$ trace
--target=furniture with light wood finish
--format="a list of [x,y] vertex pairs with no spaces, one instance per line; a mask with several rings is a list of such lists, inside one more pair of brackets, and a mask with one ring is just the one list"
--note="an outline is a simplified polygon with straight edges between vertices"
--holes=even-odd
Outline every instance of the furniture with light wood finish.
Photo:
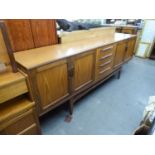
[[125,26],[116,26],[116,32],[128,34],[137,34],[137,29],[139,29],[135,26],[126,25],[128,26],[123,25]]
[[113,70],[114,57],[115,57],[116,44],[113,44],[97,49],[96,67],[96,78],[97,80],[102,79],[112,72]]
[[124,60],[125,53],[127,49],[126,50],[127,45],[127,41],[126,40],[121,42],[120,41],[117,45],[115,53],[116,51],[115,55],[114,62],[114,68],[118,68],[123,64]]
[[14,134],[23,134],[41,134],[40,127],[36,111],[35,103],[30,93],[29,92],[29,86],[27,76],[25,76],[24,72],[23,74],[18,72],[14,73],[10,71],[5,71],[7,72],[0,73],[0,134],[8,134],[6,135]]
[[126,51],[124,61],[129,61],[132,57],[134,53],[135,49],[136,42],[136,38],[134,38],[130,39],[127,43],[126,47]]
[[28,75],[33,96],[34,96],[37,107],[37,111],[40,116],[67,101],[69,101],[70,108],[70,112],[72,115],[73,107],[73,103],[78,99],[113,75],[120,73],[121,68],[124,62],[128,60],[129,56],[132,57],[132,53],[133,48],[127,55],[125,61],[125,55],[129,49],[130,40],[134,39],[137,36],[126,34],[119,34],[118,33],[102,38],[101,36],[88,39],[84,39],[78,40],[73,42],[38,48],[25,51],[17,52],[15,54],[15,58],[19,68]]
[[12,50],[10,41],[9,40],[8,32],[6,31],[6,27],[5,23],[1,20],[0,21],[0,65],[4,66],[2,67],[4,68],[0,68],[0,73],[5,71],[12,70],[13,72],[17,72],[17,68],[14,57]]
[[72,84],[71,84],[72,86],[72,92],[77,91],[93,82],[95,79],[94,68],[95,68],[94,64],[95,60],[95,50],[93,51],[91,51],[77,55],[71,58],[72,62],[71,67],[69,70],[70,75],[69,75],[72,79],[71,78]]
[[40,131],[38,119],[36,114],[35,109],[34,102],[32,102],[25,98],[17,98],[13,100],[12,100],[0,105],[0,134],[13,135],[31,135],[40,134]]
[[6,101],[10,99],[14,98],[18,96],[28,92],[27,84],[26,83],[26,79],[22,74],[18,72],[16,73],[9,72],[7,73],[1,73],[0,76],[0,104],[1,104]]

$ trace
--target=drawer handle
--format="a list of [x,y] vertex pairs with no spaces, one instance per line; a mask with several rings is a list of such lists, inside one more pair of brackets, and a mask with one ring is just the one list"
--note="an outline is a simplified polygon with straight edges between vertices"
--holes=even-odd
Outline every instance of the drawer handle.
[[100,65],[99,67],[103,67],[111,63],[113,61],[110,60],[106,62],[105,63]]
[[98,73],[101,74],[102,74],[111,69],[111,67],[108,67],[108,68]]
[[113,46],[112,46],[105,48],[99,51],[101,52],[105,52],[105,51],[113,49]]
[[99,60],[102,60],[112,56],[112,52],[111,54],[109,54],[100,58]]

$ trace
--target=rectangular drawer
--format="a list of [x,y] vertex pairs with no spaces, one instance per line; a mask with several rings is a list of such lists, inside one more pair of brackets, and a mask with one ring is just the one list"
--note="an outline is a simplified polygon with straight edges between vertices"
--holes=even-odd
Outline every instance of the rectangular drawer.
[[100,70],[98,74],[99,79],[103,78],[107,76],[112,72],[112,68],[111,67],[107,67],[107,68]]
[[109,57],[104,58],[106,57],[102,58],[104,57],[98,59],[98,66],[103,65],[104,65],[113,61],[113,56],[109,56]]
[[108,61],[110,62],[107,62],[98,66],[98,68],[99,72],[100,72],[107,69],[107,68],[111,68],[112,70],[112,63],[113,65],[112,61]]
[[38,129],[36,125],[34,124],[32,125],[28,128],[19,134],[22,135],[34,135],[39,134],[38,131]]
[[26,81],[27,80],[23,79],[22,80],[10,83],[10,84],[5,85],[1,87],[0,88],[0,104],[11,99],[16,97],[29,91],[28,90],[26,83]]
[[110,45],[99,49],[99,58],[104,58],[102,59],[109,57],[111,57],[114,53],[114,51],[115,45]]
[[14,135],[19,134],[26,129],[33,125],[35,125],[36,120],[35,119],[33,114],[32,111],[29,111],[27,115],[25,116],[19,116],[22,118],[20,118],[14,122],[6,128],[5,129],[5,133],[9,135]]

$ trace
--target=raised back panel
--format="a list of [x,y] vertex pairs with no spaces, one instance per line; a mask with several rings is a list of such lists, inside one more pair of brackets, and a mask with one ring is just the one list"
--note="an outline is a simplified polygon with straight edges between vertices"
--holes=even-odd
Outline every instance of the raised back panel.
[[114,37],[115,32],[115,28],[113,27],[109,27],[105,28],[95,28],[87,30],[83,30],[70,32],[65,32],[61,34],[60,33],[61,43],[66,43],[70,42],[79,41],[85,39],[92,39],[96,37],[102,37],[104,39],[108,37],[108,38],[110,37]]

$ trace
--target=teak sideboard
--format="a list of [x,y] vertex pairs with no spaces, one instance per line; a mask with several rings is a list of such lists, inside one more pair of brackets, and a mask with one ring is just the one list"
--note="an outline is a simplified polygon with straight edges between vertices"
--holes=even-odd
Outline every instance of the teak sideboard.
[[135,35],[123,34],[115,33],[115,35],[106,39],[103,39],[100,37],[92,39],[83,40],[75,42],[44,47],[33,49],[15,53],[15,58],[17,63],[17,67],[27,74],[29,79],[29,87],[37,107],[37,111],[39,116],[40,116],[63,103],[68,101],[70,109],[70,113],[72,114],[73,108],[73,103],[79,98],[85,94],[92,89],[99,85],[104,81],[110,77],[115,74],[119,75],[121,68],[123,64],[131,59],[133,55],[135,45],[136,37]]

